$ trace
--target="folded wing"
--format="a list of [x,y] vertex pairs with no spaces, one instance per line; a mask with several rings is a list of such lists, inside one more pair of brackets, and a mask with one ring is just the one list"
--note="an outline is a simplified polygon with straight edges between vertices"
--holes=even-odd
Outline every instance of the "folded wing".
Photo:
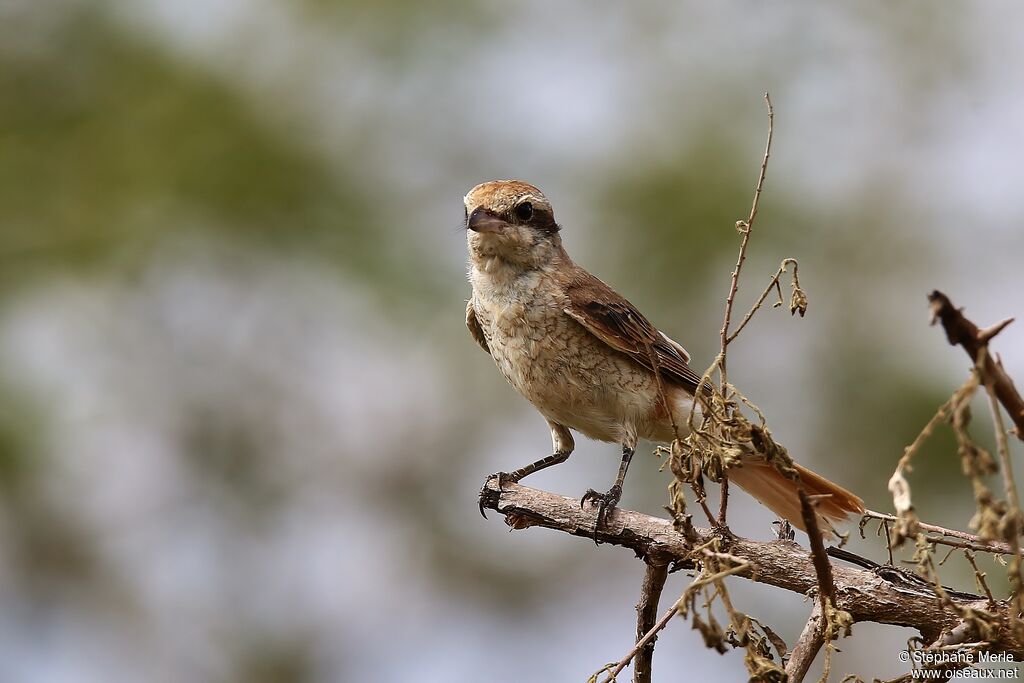
[[663,379],[686,390],[694,394],[701,378],[688,364],[689,355],[682,346],[659,331],[628,301],[598,279],[591,276],[567,286],[569,304],[563,311],[596,337],[609,346],[627,355],[641,365],[661,375]]

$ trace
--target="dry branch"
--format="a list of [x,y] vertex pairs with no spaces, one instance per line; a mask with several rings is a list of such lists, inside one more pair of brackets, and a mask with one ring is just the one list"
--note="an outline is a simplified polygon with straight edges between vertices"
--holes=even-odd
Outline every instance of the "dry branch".
[[831,644],[827,642],[834,638],[835,630],[830,616],[835,609],[836,597],[836,589],[831,563],[828,558],[811,499],[802,487],[798,492],[800,499],[802,516],[811,548],[810,554],[817,580],[818,600],[794,648],[793,653],[786,667],[786,672],[790,683],[801,683],[808,669],[822,646],[826,646],[825,664],[822,679],[827,680],[830,667]]
[[[538,526],[631,549],[640,557],[654,556],[668,558],[678,567],[693,567],[693,550],[717,537],[724,551],[750,566],[736,575],[761,583],[804,595],[819,585],[814,564],[806,549],[791,541],[778,540],[767,542],[755,541],[696,526],[694,541],[675,530],[671,521],[616,507],[611,513],[605,525],[595,531],[594,511],[581,509],[579,500],[511,483],[500,490],[493,476],[484,484],[481,501],[484,506],[505,515],[519,528]],[[988,651],[1009,653],[1016,659],[1024,659],[1024,638],[1012,632],[1009,605],[1003,600],[991,606],[985,597],[958,593],[941,598],[926,582],[891,567],[874,571],[856,567],[832,565],[837,608],[850,613],[854,622],[867,621],[915,628],[926,642],[933,642],[962,623],[961,614],[968,610],[993,614],[998,625],[989,639]]]
[[[637,624],[637,643],[639,644],[656,625],[658,618],[658,608],[661,596],[668,574],[668,563],[664,558],[648,557],[646,561],[646,568],[641,590],[641,596],[636,608],[638,613]],[[645,642],[636,654],[634,669],[634,683],[651,683],[652,663],[656,635]]]
[[[721,386],[724,392],[728,384],[727,375],[727,347],[739,330],[730,338],[729,329],[734,303],[739,286],[739,279],[746,256],[753,225],[757,215],[759,200],[762,192],[772,145],[774,125],[774,112],[769,92],[764,92],[764,99],[767,107],[768,125],[767,139],[749,215],[745,221],[738,221],[735,228],[741,233],[741,242],[735,267],[731,275],[730,288],[726,300],[720,337],[721,345],[717,361],[720,373]],[[717,523],[725,527],[729,494],[729,485],[728,476],[723,474],[720,484],[721,488],[720,506]],[[749,320],[751,313],[744,319],[741,329]],[[679,440],[677,432],[675,440]],[[759,307],[760,301],[755,307]]]
[[794,648],[786,665],[785,670],[790,683],[799,683],[804,679],[820,648],[824,645],[825,635],[825,624],[820,602],[815,602],[814,607]]
[[[929,543],[938,544],[997,554],[1010,554],[1014,552],[1010,544],[1000,541],[985,539],[977,535],[958,530],[918,521],[917,525],[921,531],[935,532],[938,536],[926,536]],[[861,523],[861,536],[864,537],[863,527],[868,519],[877,519],[887,523],[894,523],[899,519],[894,515],[866,510]]]
[[1024,401],[1000,363],[991,357],[987,349],[988,341],[1014,320],[1007,319],[989,328],[983,330],[965,317],[960,309],[956,308],[945,294],[935,290],[928,297],[932,309],[933,323],[937,320],[941,322],[950,345],[959,345],[966,351],[972,362],[983,368],[990,377],[995,394],[999,401],[1007,411],[1015,425],[1018,438],[1024,440]]
[[814,509],[810,498],[802,487],[798,492],[800,499],[802,516],[808,535],[811,551],[811,556],[814,566],[818,582],[818,597],[823,610],[827,609],[827,602],[835,600],[835,586],[831,563],[828,559]]

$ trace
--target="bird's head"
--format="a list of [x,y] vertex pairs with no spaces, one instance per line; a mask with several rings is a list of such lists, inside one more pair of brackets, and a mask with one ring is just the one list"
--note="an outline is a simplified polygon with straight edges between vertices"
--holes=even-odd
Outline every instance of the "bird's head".
[[483,183],[473,188],[464,198],[466,211],[465,220],[470,258],[477,263],[494,265],[497,261],[522,270],[542,267],[561,251],[561,241],[550,203],[539,189],[525,182],[513,180],[503,180]]

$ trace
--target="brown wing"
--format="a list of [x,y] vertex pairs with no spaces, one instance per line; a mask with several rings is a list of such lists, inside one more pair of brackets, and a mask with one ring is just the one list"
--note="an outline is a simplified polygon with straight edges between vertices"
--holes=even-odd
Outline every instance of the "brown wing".
[[482,329],[477,318],[471,301],[468,301],[466,309],[466,324],[473,338],[484,351],[490,354],[490,350]]
[[636,362],[653,371],[658,371],[664,379],[694,393],[700,381],[700,375],[688,366],[689,356],[683,347],[659,331],[628,301],[598,279],[586,274],[575,279],[566,289],[570,304],[564,311],[596,337],[613,348],[629,356]]

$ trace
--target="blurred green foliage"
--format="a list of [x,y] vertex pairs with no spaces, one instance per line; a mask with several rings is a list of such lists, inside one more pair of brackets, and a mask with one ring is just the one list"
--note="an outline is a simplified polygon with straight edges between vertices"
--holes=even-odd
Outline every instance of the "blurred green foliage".
[[122,265],[143,262],[169,241],[217,235],[281,253],[298,252],[338,263],[349,275],[400,287],[424,284],[399,254],[378,247],[389,235],[346,174],[359,172],[356,166],[339,169],[276,125],[237,90],[199,66],[161,54],[87,8],[59,20],[49,39],[62,46],[60,50],[0,50],[0,235],[0,286],[7,286],[46,267]]

